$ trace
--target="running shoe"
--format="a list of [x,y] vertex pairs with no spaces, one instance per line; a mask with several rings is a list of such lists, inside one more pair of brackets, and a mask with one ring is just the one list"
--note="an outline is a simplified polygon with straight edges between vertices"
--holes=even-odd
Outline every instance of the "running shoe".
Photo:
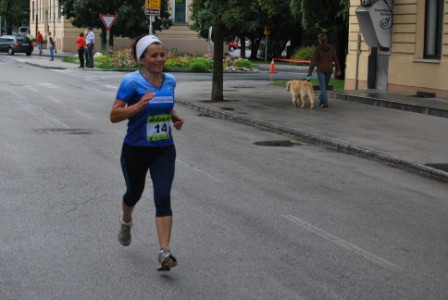
[[131,233],[132,221],[130,222],[124,222],[122,216],[120,219],[120,228],[118,236],[118,240],[122,246],[129,246],[131,242]]
[[171,271],[169,270],[177,265],[177,261],[175,257],[171,253],[170,249],[166,248],[162,248],[159,253],[158,259],[159,265],[157,270],[160,271]]

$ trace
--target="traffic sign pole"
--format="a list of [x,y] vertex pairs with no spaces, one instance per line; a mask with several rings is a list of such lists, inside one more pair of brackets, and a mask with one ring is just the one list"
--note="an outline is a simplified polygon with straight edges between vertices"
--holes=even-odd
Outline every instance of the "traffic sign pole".
[[100,14],[100,17],[103,22],[103,23],[106,28],[107,32],[106,41],[107,39],[106,45],[106,49],[108,53],[109,51],[110,32],[110,30],[114,23],[117,18],[117,15]]
[[150,15],[149,18],[149,34],[152,35],[153,33],[153,20],[154,16]]
[[110,53],[109,52],[110,43],[109,45],[110,37],[110,30],[107,30],[106,41],[107,39],[106,45],[107,45],[106,49],[106,53]]
[[145,0],[145,14],[150,16],[149,17],[149,34],[152,35],[154,31],[153,28],[153,22],[155,22],[155,16],[159,16],[160,15],[161,5],[161,0]]

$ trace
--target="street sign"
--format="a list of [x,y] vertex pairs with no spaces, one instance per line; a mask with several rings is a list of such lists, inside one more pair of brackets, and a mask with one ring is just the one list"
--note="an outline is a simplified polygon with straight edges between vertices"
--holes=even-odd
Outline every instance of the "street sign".
[[269,26],[265,25],[264,28],[264,35],[268,36],[269,34],[270,36],[270,30]]
[[161,7],[161,0],[145,0],[145,14],[147,15],[154,16],[158,16],[160,15]]
[[100,17],[103,23],[107,30],[108,32],[111,29],[114,23],[118,16],[117,15],[101,14],[100,13]]

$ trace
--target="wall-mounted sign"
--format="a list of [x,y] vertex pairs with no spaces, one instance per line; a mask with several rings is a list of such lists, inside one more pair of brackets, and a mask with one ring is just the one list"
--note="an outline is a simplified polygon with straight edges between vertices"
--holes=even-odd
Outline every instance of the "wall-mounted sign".
[[356,9],[356,13],[361,31],[367,44],[372,47],[391,48],[392,19],[392,13],[393,0],[362,0],[360,6]]

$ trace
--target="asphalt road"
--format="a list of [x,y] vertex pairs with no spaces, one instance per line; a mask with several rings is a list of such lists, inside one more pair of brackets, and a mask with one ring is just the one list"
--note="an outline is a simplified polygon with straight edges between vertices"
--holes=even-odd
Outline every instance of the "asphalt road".
[[[157,245],[150,183],[136,210],[133,244],[125,249],[116,240],[121,196],[125,190],[119,163],[119,154],[126,123],[110,124],[108,115],[122,73],[45,70],[21,64],[0,55],[0,93],[3,106],[0,112],[0,212],[0,295],[3,299],[447,299],[448,232],[447,223],[448,208],[446,184],[372,161],[326,150],[302,143],[289,147],[267,147],[254,144],[258,142],[286,140],[280,136],[253,128],[208,117],[182,107],[176,109],[188,119],[183,129],[174,133],[178,151],[176,175],[172,196],[175,215],[172,249],[179,259],[179,265],[169,273],[156,273]],[[195,79],[186,74],[177,74],[181,83]]]

